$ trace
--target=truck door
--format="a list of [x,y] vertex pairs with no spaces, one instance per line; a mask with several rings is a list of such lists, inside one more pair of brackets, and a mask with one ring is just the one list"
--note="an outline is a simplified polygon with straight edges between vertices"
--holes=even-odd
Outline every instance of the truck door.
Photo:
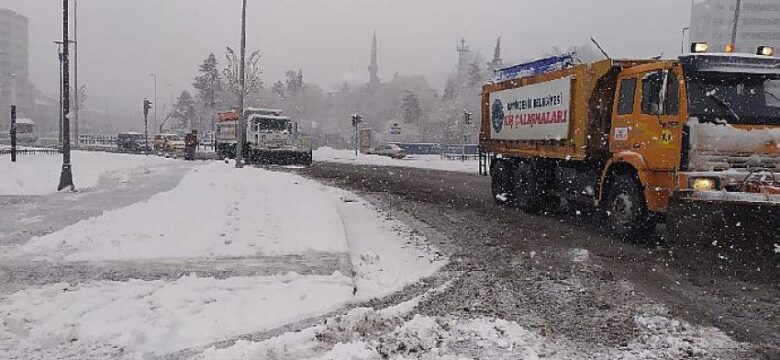
[[661,69],[646,70],[627,74],[620,79],[619,97],[613,124],[611,147],[612,152],[630,151],[640,154],[645,162],[647,171],[673,171],[680,165],[682,125],[680,120],[680,85],[681,75],[676,68],[659,68]]

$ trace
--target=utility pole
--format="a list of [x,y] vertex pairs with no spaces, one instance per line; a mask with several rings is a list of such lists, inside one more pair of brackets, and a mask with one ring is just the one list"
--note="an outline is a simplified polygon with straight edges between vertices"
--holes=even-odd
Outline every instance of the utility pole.
[[737,38],[739,21],[740,17],[741,7],[742,0],[737,0],[736,3],[734,21],[732,34],[731,39],[731,44],[733,47],[734,51],[736,51],[736,42]]
[[243,168],[243,162],[244,140],[246,131],[245,126],[244,98],[245,96],[245,65],[246,43],[246,16],[247,0],[242,0],[242,16],[240,50],[239,79],[239,115],[237,133],[236,160],[236,168]]
[[72,190],[74,189],[73,179],[71,165],[70,142],[70,123],[68,118],[70,105],[69,62],[69,4],[68,0],[63,0],[63,79],[63,95],[62,100],[63,104],[62,108],[63,118],[63,162],[58,191],[68,188]]
[[74,87],[75,91],[74,98],[74,143],[77,149],[79,146],[79,137],[80,133],[79,129],[80,91],[78,77],[78,24],[77,17],[78,19],[77,0],[73,0],[74,4],[74,50]]
[[[53,42],[58,45],[58,50],[59,76],[59,109],[62,109],[63,85],[63,72],[62,65],[63,61],[62,44],[60,41]],[[62,111],[59,111],[58,123],[59,127],[58,138],[59,146],[62,147],[63,133],[63,115]]]
[[16,114],[15,95],[15,74],[10,74],[11,82],[11,95],[10,118],[11,158],[11,162],[16,162],[17,152],[17,139],[16,120],[17,112]]
[[[148,75],[154,78],[154,104],[158,104],[157,93],[157,76],[159,76],[155,73],[153,73]],[[154,125],[153,129],[157,129],[157,124],[158,120],[157,115],[157,106],[155,106],[154,109]]]

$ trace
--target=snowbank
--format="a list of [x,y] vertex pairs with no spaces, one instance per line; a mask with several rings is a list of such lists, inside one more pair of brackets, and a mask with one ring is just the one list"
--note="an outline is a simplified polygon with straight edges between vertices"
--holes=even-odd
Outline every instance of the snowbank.
[[[56,192],[59,182],[62,165],[62,154],[46,154],[18,156],[16,164],[5,158],[0,161],[0,195],[43,195]],[[165,159],[154,156],[144,156],[95,152],[72,151],[72,169],[74,177],[74,183],[78,189],[90,188],[95,186],[102,175],[106,173],[126,170],[143,166],[152,166],[164,164],[170,160]]]
[[185,277],[172,282],[159,281],[97,282],[77,287],[61,284],[17,292],[0,305],[0,313],[6,326],[0,326],[0,340],[21,335],[23,346],[15,346],[15,351],[22,359],[26,348],[31,351],[74,339],[83,342],[107,343],[136,351],[162,353],[212,342],[225,337],[279,326],[331,310],[352,299],[352,281],[346,276],[337,273],[330,276],[301,276],[294,274],[265,277],[245,277],[220,280],[192,277]]
[[272,172],[253,168],[235,169],[220,161],[193,169],[174,190],[157,195],[146,201],[87,220],[50,235],[32,240],[20,250],[53,259],[64,255],[66,261],[91,261],[199,258],[302,254],[308,251],[331,252],[345,252],[347,247],[343,225],[335,210],[333,197],[318,183],[290,174]]
[[[711,351],[743,351],[747,348],[715,328],[696,326],[651,311],[638,314],[634,319],[636,330],[635,338],[625,346],[603,349],[601,344],[579,344],[547,337],[526,329],[519,323],[486,316],[467,318],[452,315],[436,316],[413,315],[412,309],[400,312],[395,309],[381,310],[357,308],[344,315],[326,319],[323,324],[294,333],[289,333],[261,342],[238,341],[233,346],[222,349],[210,348],[204,351],[203,357],[207,360],[243,360],[272,358],[289,359],[333,360],[354,359],[454,359],[557,359],[561,360],[586,359],[637,359],[722,358]],[[660,312],[667,312],[661,307]]]
[[317,149],[313,153],[314,161],[364,165],[418,168],[445,171],[472,173],[479,173],[478,160],[465,160],[467,161],[442,159],[440,155],[410,155],[403,159],[394,159],[383,156],[362,154],[355,156],[354,151],[348,150],[338,150],[327,147]]

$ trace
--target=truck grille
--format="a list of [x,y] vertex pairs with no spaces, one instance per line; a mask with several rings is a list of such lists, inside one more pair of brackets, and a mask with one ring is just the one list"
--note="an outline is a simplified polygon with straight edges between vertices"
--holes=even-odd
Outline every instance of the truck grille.
[[720,154],[703,152],[692,156],[691,163],[693,170],[703,171],[716,170],[740,169],[761,168],[780,170],[780,155],[758,154]]

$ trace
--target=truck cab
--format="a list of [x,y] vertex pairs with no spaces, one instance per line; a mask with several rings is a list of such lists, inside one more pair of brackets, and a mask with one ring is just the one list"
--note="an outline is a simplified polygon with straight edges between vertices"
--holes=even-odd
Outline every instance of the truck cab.
[[[610,140],[610,150],[613,154],[612,163],[627,163],[637,170],[643,186],[648,209],[653,212],[666,213],[669,196],[683,194],[713,198],[717,192],[779,194],[776,180],[780,178],[780,58],[726,54],[692,54],[670,61],[661,61],[629,68],[619,74]],[[754,181],[753,192],[743,186],[746,180]]]

